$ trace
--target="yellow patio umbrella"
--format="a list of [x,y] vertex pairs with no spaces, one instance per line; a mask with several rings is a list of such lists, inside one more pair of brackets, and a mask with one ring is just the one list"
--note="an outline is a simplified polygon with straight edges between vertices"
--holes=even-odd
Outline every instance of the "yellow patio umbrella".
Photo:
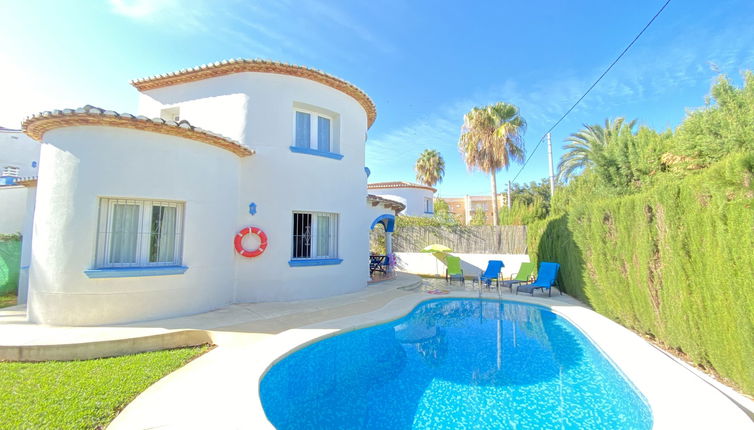
[[[447,253],[452,252],[452,249],[444,245],[438,244],[432,244],[423,248],[420,252],[425,253],[431,253],[435,256],[437,260],[441,260],[445,263],[445,257]],[[439,276],[439,268],[436,261],[436,271]]]
[[446,246],[439,244],[431,244],[422,249],[420,252],[425,253],[445,253],[452,252],[452,249]]

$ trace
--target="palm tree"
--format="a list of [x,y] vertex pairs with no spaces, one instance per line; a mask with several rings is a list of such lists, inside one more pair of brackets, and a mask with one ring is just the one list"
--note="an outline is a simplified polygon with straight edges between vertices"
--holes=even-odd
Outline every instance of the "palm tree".
[[523,135],[526,129],[526,122],[515,105],[499,102],[493,105],[482,107],[476,107],[464,116],[464,123],[458,145],[466,165],[470,170],[477,169],[490,175],[491,183],[493,218],[494,226],[499,224],[498,214],[496,172],[503,168],[507,169],[511,161],[523,161],[525,152],[524,148]]
[[419,182],[431,187],[438,183],[442,182],[445,171],[445,165],[444,160],[439,152],[435,150],[425,149],[420,155],[415,164],[416,178]]
[[[624,124],[625,118],[619,117],[614,120],[606,119],[604,126],[596,124],[589,125],[585,124],[583,129],[570,135],[566,140],[567,144],[563,147],[566,151],[561,157],[558,167],[558,175],[561,181],[566,182],[574,177],[576,173],[594,165],[600,151],[609,144],[613,137],[618,135]],[[624,125],[630,130],[634,128],[636,121],[635,119]]]

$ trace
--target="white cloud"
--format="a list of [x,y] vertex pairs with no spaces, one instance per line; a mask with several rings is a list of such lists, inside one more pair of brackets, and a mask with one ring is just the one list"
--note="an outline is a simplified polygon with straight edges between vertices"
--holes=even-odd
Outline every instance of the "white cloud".
[[175,5],[175,0],[109,0],[111,6],[113,11],[118,14],[137,19],[141,19],[149,17],[167,8]]

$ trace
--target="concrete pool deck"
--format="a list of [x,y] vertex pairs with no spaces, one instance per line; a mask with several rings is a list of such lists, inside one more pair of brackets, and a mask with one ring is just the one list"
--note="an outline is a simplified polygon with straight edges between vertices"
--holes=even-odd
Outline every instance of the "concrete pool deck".
[[244,345],[289,329],[335,318],[371,311],[398,296],[409,294],[409,289],[419,289],[422,279],[415,275],[399,274],[396,278],[372,284],[359,292],[321,299],[285,302],[250,303],[236,304],[209,312],[181,317],[119,325],[84,327],[52,326],[26,322],[26,306],[22,305],[0,309],[0,361],[32,361],[89,359],[207,343],[225,346],[237,343]]
[[[269,367],[291,351],[338,332],[385,322],[404,316],[422,301],[451,297],[478,298],[479,292],[454,288],[446,295],[432,295],[425,292],[434,282],[402,274],[395,279],[372,285],[357,293],[317,300],[281,303],[242,304],[199,315],[113,327],[47,327],[22,322],[20,307],[0,311],[0,350],[16,347],[44,356],[43,350],[54,351],[62,345],[68,355],[79,346],[90,353],[108,351],[107,342],[113,342],[121,349],[144,347],[147,343],[140,344],[139,339],[152,338],[155,343],[192,340],[208,339],[218,347],[157,382],[128,405],[108,427],[115,430],[158,428],[174,429],[207,428],[259,429],[272,427],[265,417],[259,398],[259,380]],[[581,330],[615,363],[647,400],[653,412],[654,429],[695,428],[754,429],[754,422],[732,401],[720,392],[721,386],[713,381],[709,382],[696,370],[683,365],[629,330],[594,312],[567,295],[540,296],[514,295],[504,288],[503,299],[546,306],[567,319]],[[485,292],[482,297],[497,299],[497,292]],[[737,402],[752,402],[740,395]]]

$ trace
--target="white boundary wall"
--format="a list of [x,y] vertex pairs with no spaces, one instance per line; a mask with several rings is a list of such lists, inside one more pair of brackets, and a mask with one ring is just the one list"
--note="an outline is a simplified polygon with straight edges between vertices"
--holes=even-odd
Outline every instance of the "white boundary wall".
[[[475,277],[485,270],[489,260],[502,260],[504,264],[502,272],[504,278],[508,278],[514,275],[518,272],[521,263],[530,261],[529,256],[525,254],[480,254],[450,253],[450,255],[461,257],[462,267],[465,277]],[[400,271],[421,275],[444,276],[446,268],[445,263],[430,253],[420,253],[396,252],[396,269]]]
[[28,192],[25,186],[4,186],[0,187],[0,234],[10,234],[21,233],[23,229],[24,223],[26,217],[27,197]]

